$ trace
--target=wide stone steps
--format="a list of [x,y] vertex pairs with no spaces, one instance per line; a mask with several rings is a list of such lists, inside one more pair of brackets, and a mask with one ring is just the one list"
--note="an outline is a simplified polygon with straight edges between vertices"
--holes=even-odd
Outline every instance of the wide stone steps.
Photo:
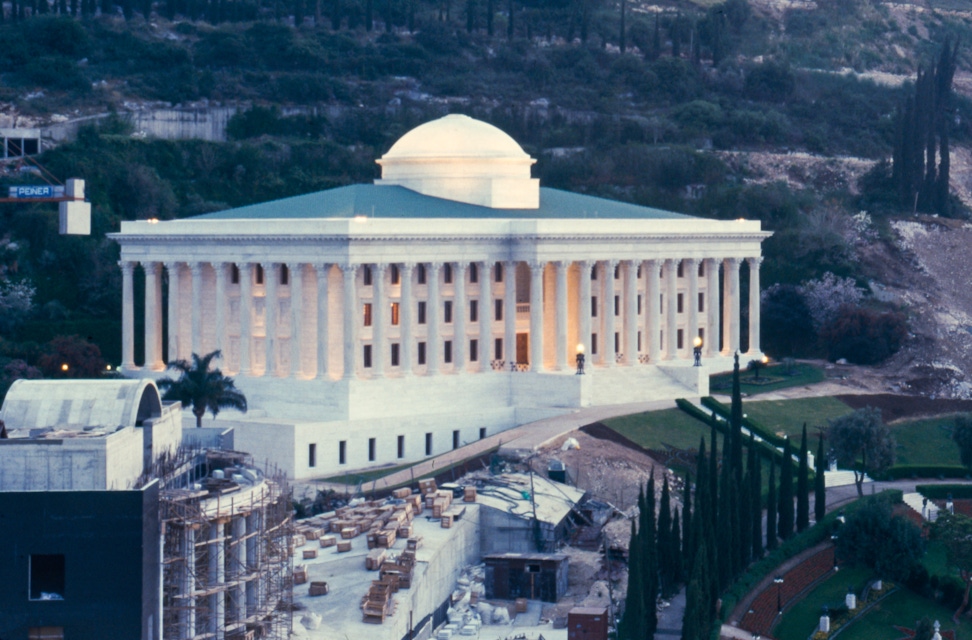
[[926,504],[924,497],[919,493],[907,493],[903,495],[903,502],[909,507],[921,515],[921,517],[929,522],[936,522],[940,509],[929,499]]
[[592,377],[592,405],[601,406],[670,399],[698,395],[698,391],[681,384],[654,366],[640,365],[618,366],[611,368],[596,368],[589,373]]

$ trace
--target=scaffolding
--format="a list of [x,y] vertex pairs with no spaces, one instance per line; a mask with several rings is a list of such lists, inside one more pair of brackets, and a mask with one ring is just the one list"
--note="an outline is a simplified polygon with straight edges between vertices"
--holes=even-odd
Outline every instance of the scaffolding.
[[167,486],[163,486],[160,501],[163,541],[162,580],[163,640],[286,640],[289,636],[293,618],[292,513],[291,494],[286,475],[275,469],[256,470],[247,454],[222,451],[193,452],[185,450],[166,462]]

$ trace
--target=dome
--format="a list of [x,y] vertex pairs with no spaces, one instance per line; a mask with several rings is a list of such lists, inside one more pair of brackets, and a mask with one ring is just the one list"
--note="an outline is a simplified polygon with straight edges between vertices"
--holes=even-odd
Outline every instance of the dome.
[[378,185],[398,185],[428,196],[494,208],[519,209],[534,209],[539,207],[539,181],[531,177],[531,167],[535,162],[512,137],[493,125],[462,115],[453,114],[421,125],[402,136],[378,162],[382,169],[382,177],[374,182]]
[[421,158],[510,158],[523,159],[529,157],[512,137],[493,125],[477,120],[465,115],[452,114],[418,126],[401,137],[383,157],[379,163],[388,159]]

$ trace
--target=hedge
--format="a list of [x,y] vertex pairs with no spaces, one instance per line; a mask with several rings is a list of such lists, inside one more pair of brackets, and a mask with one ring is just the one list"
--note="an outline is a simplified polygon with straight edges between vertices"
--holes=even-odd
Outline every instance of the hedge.
[[964,484],[940,484],[938,485],[916,485],[916,491],[929,499],[947,499],[950,493],[953,499],[972,499],[972,485]]
[[[749,418],[743,418],[742,425],[758,436],[777,447],[783,447],[785,443],[786,439],[777,435],[759,423]],[[715,399],[714,397],[708,396],[700,399],[703,405],[724,417],[728,417],[731,412],[731,408]]]
[[887,480],[917,478],[965,478],[970,476],[970,470],[966,467],[959,465],[919,465],[896,465],[891,467],[878,477],[878,479]]
[[[782,462],[782,451],[768,441],[758,427],[754,428],[750,422],[744,419],[743,424],[763,440],[757,441],[758,451],[764,458],[778,462]],[[690,402],[682,399],[676,401],[679,408],[707,424],[711,424],[711,416]],[[717,429],[725,434],[729,434],[729,422],[725,419],[716,421]],[[702,398],[702,403],[708,405],[705,400],[710,399],[721,407],[719,408],[709,407],[719,415],[725,407],[710,397]],[[809,477],[812,481],[815,472],[811,469]],[[783,441],[774,435],[777,440],[781,440],[781,446]]]

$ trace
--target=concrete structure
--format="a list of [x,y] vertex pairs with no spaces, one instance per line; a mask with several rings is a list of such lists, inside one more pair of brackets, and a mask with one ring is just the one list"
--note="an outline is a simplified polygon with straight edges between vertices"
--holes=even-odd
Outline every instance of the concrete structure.
[[[692,366],[693,340],[700,336],[705,362],[722,369],[742,346],[741,306],[748,303],[748,358],[759,357],[759,243],[768,236],[757,221],[714,221],[541,187],[529,174],[534,161],[504,132],[465,116],[450,115],[407,132],[379,161],[383,176],[373,185],[358,185],[181,220],[124,222],[113,238],[120,243],[123,292],[123,370],[133,376],[157,376],[168,361],[222,349],[224,372],[235,375],[253,410],[245,420],[235,420],[237,448],[266,454],[296,479],[419,459],[498,431],[575,408],[707,393],[707,368]],[[145,354],[134,353],[135,313],[145,317]],[[746,263],[752,296],[740,300],[740,268]],[[134,300],[134,279],[145,276],[145,301]],[[587,376],[574,376],[578,354],[587,356]]]
[[21,158],[25,156],[32,156],[40,154],[42,150],[41,137],[41,130],[37,128],[0,128],[0,160]]
[[505,553],[485,556],[485,594],[488,599],[512,600],[522,598],[557,603],[568,591],[568,556],[564,554],[546,553]]

